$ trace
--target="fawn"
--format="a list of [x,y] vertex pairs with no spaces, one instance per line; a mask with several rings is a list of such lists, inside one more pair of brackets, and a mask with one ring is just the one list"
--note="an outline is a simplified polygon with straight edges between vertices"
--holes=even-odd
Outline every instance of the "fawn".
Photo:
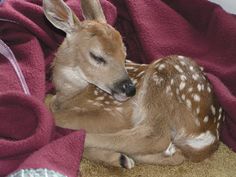
[[73,129],[83,129],[87,131],[84,156],[95,161],[101,161],[114,166],[129,168],[134,167],[134,161],[138,163],[169,165],[177,165],[188,159],[195,162],[201,161],[208,157],[219,147],[219,135],[218,131],[220,121],[223,116],[223,112],[217,101],[210,84],[200,67],[192,60],[183,56],[169,56],[158,60],[149,65],[136,63],[126,60],[126,50],[119,32],[107,23],[99,0],[81,0],[81,5],[85,21],[80,21],[68,6],[61,0],[43,0],[44,11],[47,18],[53,25],[66,33],[66,37],[55,55],[55,59],[53,63],[53,80],[56,90],[56,94],[51,100],[49,106],[55,117],[56,126]]

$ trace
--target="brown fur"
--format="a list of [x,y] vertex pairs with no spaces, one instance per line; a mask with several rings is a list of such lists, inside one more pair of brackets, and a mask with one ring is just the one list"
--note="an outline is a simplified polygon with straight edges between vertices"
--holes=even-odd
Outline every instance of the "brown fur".
[[[218,148],[218,125],[222,114],[222,110],[216,100],[210,84],[197,64],[188,58],[180,56],[171,56],[163,58],[149,65],[140,65],[129,61],[125,64],[125,48],[119,33],[105,22],[104,16],[98,2],[92,3],[88,0],[82,0],[84,14],[88,16],[88,20],[81,22],[72,13],[73,19],[69,18],[72,14],[68,13],[63,22],[59,22],[55,19],[51,18],[50,14],[57,16],[57,9],[47,9],[49,5],[45,5],[45,14],[53,24],[67,33],[67,37],[59,48],[54,61],[53,79],[57,92],[51,101],[50,108],[54,114],[56,123],[60,127],[75,129],[85,129],[87,133],[85,144],[85,156],[91,159],[105,162],[112,165],[130,168],[134,166],[133,158],[136,162],[169,165],[176,165],[182,163],[186,158],[195,161],[200,161],[210,156]],[[136,95],[125,102],[119,102],[111,95],[116,83],[130,77],[136,85]],[[88,55],[93,51],[100,57],[104,58],[106,62],[102,64],[97,63]],[[45,4],[58,3],[44,0]],[[167,151],[168,147],[173,147],[174,151]],[[66,9],[65,4],[59,3],[62,7]],[[72,27],[73,21],[79,21]],[[96,13],[88,12],[94,9]]]

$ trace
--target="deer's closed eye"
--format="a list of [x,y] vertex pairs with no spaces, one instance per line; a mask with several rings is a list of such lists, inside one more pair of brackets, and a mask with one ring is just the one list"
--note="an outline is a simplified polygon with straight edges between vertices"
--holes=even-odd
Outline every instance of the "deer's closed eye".
[[90,51],[90,56],[99,64],[105,64],[106,62],[104,58],[100,56],[97,56],[91,52]]

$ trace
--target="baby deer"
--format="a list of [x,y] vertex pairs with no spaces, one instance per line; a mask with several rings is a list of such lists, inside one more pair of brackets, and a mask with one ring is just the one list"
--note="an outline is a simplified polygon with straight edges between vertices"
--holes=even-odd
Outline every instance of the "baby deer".
[[223,112],[214,95],[212,87],[199,66],[189,58],[181,56],[171,56],[160,59],[149,65],[134,63],[130,61],[125,62],[126,52],[121,36],[114,28],[107,23],[100,4],[98,0],[80,0],[85,20],[81,22],[68,6],[61,0],[43,0],[43,5],[46,17],[53,25],[66,33],[66,38],[57,51],[53,65],[53,80],[56,90],[56,94],[50,102],[50,108],[54,115],[57,126],[73,129],[83,129],[87,131],[84,156],[93,160],[102,161],[114,166],[129,168],[134,167],[134,162],[141,163],[169,165],[176,165],[181,163],[186,159],[196,162],[201,161],[208,157],[218,148],[219,140],[218,128]]

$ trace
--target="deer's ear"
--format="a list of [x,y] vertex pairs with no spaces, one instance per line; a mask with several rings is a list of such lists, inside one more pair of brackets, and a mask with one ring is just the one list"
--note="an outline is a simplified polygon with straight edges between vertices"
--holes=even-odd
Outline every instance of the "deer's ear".
[[95,20],[102,23],[106,23],[106,19],[104,14],[100,3],[99,0],[81,0],[81,5],[84,17],[86,18],[84,19],[91,20]]
[[76,16],[73,12],[67,5],[63,0],[43,0],[43,5],[44,13],[48,20],[57,28],[62,30],[67,33],[71,33],[72,32],[79,27],[80,23],[79,19]]

